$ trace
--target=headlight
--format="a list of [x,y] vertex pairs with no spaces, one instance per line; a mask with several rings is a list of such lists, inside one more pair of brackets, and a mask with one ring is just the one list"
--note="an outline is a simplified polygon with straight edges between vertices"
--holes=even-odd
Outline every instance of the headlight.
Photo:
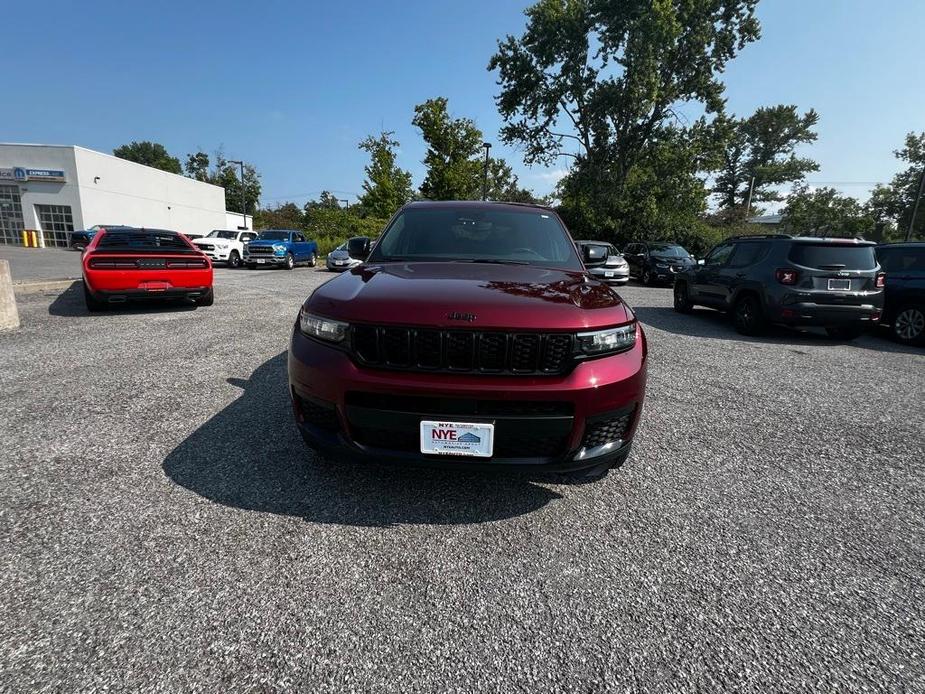
[[343,322],[332,320],[306,312],[303,308],[300,312],[299,318],[301,331],[306,335],[330,342],[338,343],[343,341],[347,335],[348,324]]
[[581,353],[589,355],[598,355],[623,351],[631,348],[636,343],[636,322],[628,325],[591,332],[580,333],[576,335],[578,348]]
[[286,250],[286,246],[282,244],[274,244],[272,247],[275,252],[277,253],[282,252]]

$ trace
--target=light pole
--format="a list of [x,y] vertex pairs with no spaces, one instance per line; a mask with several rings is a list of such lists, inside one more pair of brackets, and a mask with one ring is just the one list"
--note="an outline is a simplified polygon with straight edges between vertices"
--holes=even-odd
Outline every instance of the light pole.
[[338,202],[343,202],[348,210],[349,208],[349,199],[338,199]]
[[483,176],[482,199],[483,201],[487,200],[488,184],[489,151],[492,145],[488,142],[484,142],[482,146],[485,148],[485,154]]
[[246,200],[245,194],[244,173],[244,164],[243,160],[228,160],[227,163],[240,165],[241,176],[240,181],[242,214],[245,230],[247,227]]

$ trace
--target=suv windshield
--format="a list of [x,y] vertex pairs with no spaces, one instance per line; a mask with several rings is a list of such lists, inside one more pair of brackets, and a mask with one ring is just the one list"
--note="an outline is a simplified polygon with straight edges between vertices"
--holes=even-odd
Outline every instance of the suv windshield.
[[289,239],[290,232],[286,231],[264,231],[259,233],[258,239],[261,240],[288,241]]
[[216,238],[229,239],[234,240],[237,236],[237,232],[228,230],[212,230],[207,236],[207,238]]
[[651,253],[664,256],[679,257],[689,257],[690,254],[682,247],[677,245],[663,244],[650,244],[649,248]]
[[400,213],[385,231],[370,257],[369,262],[435,260],[524,264],[567,269],[581,271],[582,267],[567,233],[554,214],[531,208],[521,209],[462,206],[442,206],[438,207],[411,207]]
[[789,260],[795,264],[818,269],[836,269],[869,270],[874,269],[877,265],[873,245],[860,245],[829,242],[831,243],[794,243],[789,253]]

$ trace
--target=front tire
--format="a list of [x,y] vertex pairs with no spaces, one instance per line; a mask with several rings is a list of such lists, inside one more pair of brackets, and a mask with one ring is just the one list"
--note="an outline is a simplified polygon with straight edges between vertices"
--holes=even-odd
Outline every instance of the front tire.
[[236,269],[240,267],[242,263],[241,258],[239,254],[235,249],[229,254],[228,261],[228,268]]
[[757,296],[750,294],[745,294],[736,301],[733,307],[733,322],[736,329],[739,333],[748,336],[757,336],[762,334],[766,326],[766,322],[761,304]]
[[684,314],[690,314],[693,309],[693,305],[690,300],[686,281],[676,281],[673,292],[674,298],[674,307],[675,311]]
[[285,264],[285,269],[290,271],[294,269],[295,265],[295,261],[293,256],[291,253],[287,253]]
[[891,332],[895,340],[903,344],[913,345],[925,343],[925,306],[917,305],[905,305],[898,309],[890,326]]

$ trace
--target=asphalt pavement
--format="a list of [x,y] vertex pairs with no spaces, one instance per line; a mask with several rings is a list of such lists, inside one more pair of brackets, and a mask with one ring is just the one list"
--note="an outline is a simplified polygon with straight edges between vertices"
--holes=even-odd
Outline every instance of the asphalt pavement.
[[571,486],[492,475],[347,467],[324,462],[306,451],[291,420],[285,385],[285,348],[299,304],[329,273],[305,269],[218,271],[214,307],[135,309],[88,315],[78,289],[25,296],[18,302],[23,329],[0,337],[0,691],[592,692],[924,691],[925,579],[925,352],[868,335],[852,343],[782,330],[756,340],[739,337],[721,315],[703,309],[684,317],[670,309],[670,290],[631,286],[620,291],[644,322],[650,342],[649,391],[633,454],[626,465],[598,484]]

